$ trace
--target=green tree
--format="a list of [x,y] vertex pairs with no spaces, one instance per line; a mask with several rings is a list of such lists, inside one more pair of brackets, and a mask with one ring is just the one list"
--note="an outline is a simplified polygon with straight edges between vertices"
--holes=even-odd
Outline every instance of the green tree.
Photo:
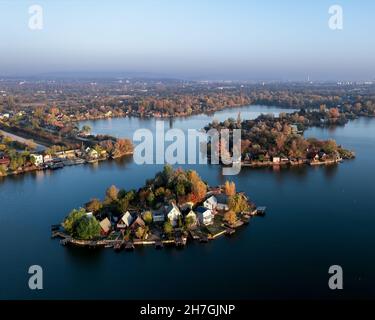
[[78,220],[75,226],[74,234],[80,239],[86,240],[90,240],[98,238],[100,235],[101,228],[99,223],[95,217],[85,215]]
[[163,228],[165,233],[169,235],[173,232],[173,228],[172,224],[168,221],[167,220],[164,224],[164,227]]
[[86,216],[86,212],[85,209],[81,208],[79,209],[73,209],[63,223],[63,226],[65,230],[68,234],[73,235],[76,224],[82,217]]
[[143,220],[144,220],[146,224],[150,225],[152,223],[153,219],[153,217],[151,211],[147,211],[145,212],[144,212],[143,216]]
[[92,129],[91,128],[90,126],[86,125],[83,126],[81,131],[86,134],[90,134]]

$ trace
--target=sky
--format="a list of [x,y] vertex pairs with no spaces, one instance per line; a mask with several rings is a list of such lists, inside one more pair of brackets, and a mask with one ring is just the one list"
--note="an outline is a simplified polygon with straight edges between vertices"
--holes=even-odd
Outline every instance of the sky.
[[[178,78],[211,80],[306,80],[308,76],[313,80],[375,80],[375,18],[375,1],[371,0],[313,0],[104,0],[0,0],[0,76],[21,76],[68,72],[144,73]],[[333,30],[329,28],[329,7],[336,4],[343,8],[343,30]],[[43,29],[31,30],[29,26],[29,6],[39,4],[43,9]]]

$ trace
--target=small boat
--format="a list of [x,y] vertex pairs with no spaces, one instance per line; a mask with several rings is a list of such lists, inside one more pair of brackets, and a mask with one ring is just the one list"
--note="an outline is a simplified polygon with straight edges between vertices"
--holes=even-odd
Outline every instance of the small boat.
[[121,251],[123,248],[122,243],[116,243],[114,246],[114,250],[117,252]]
[[266,207],[262,206],[258,207],[257,206],[256,213],[258,215],[265,215],[266,211]]
[[134,250],[134,244],[131,242],[127,242],[125,245],[125,249],[126,251],[130,251]]
[[235,233],[235,229],[229,228],[226,229],[226,234],[229,235],[233,235]]
[[199,238],[199,242],[202,243],[208,243],[208,237],[206,236],[202,236]]
[[156,241],[155,244],[155,249],[162,249],[164,246],[162,242],[160,241]]

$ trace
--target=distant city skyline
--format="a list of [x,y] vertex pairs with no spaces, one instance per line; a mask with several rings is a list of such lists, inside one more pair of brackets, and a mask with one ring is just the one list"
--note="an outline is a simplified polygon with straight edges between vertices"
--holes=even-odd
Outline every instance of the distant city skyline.
[[[375,22],[372,16],[375,11],[375,2],[368,0],[357,2],[346,0],[339,1],[319,0],[313,2],[292,0],[281,1],[271,0],[258,1],[242,0],[235,1],[193,0],[178,1],[158,0],[128,0],[124,1],[66,0],[55,1],[49,0],[1,0],[0,5],[0,70],[0,77],[15,76],[32,76],[68,73],[85,74],[142,74],[147,76],[196,80],[335,81],[371,81],[375,79],[375,44],[373,40]],[[327,9],[336,4],[343,8],[344,30],[331,30],[328,25],[330,15]],[[30,17],[29,7],[36,4],[43,8],[43,30],[31,30],[28,25]]]

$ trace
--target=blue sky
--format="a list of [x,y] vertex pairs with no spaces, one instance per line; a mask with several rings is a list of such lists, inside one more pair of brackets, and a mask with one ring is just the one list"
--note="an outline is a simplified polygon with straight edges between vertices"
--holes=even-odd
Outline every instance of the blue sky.
[[[339,79],[362,80],[375,79],[375,18],[375,2],[371,0],[354,1],[308,0],[142,0],[32,0],[0,0],[0,75],[25,75],[52,72],[145,72],[179,77],[209,79],[262,79],[303,80],[309,75],[312,80],[335,80]],[[31,31],[28,27],[28,6],[39,3],[44,9],[44,29],[39,31]],[[344,30],[332,31],[328,26],[328,8],[334,4],[342,5],[344,12]]]

